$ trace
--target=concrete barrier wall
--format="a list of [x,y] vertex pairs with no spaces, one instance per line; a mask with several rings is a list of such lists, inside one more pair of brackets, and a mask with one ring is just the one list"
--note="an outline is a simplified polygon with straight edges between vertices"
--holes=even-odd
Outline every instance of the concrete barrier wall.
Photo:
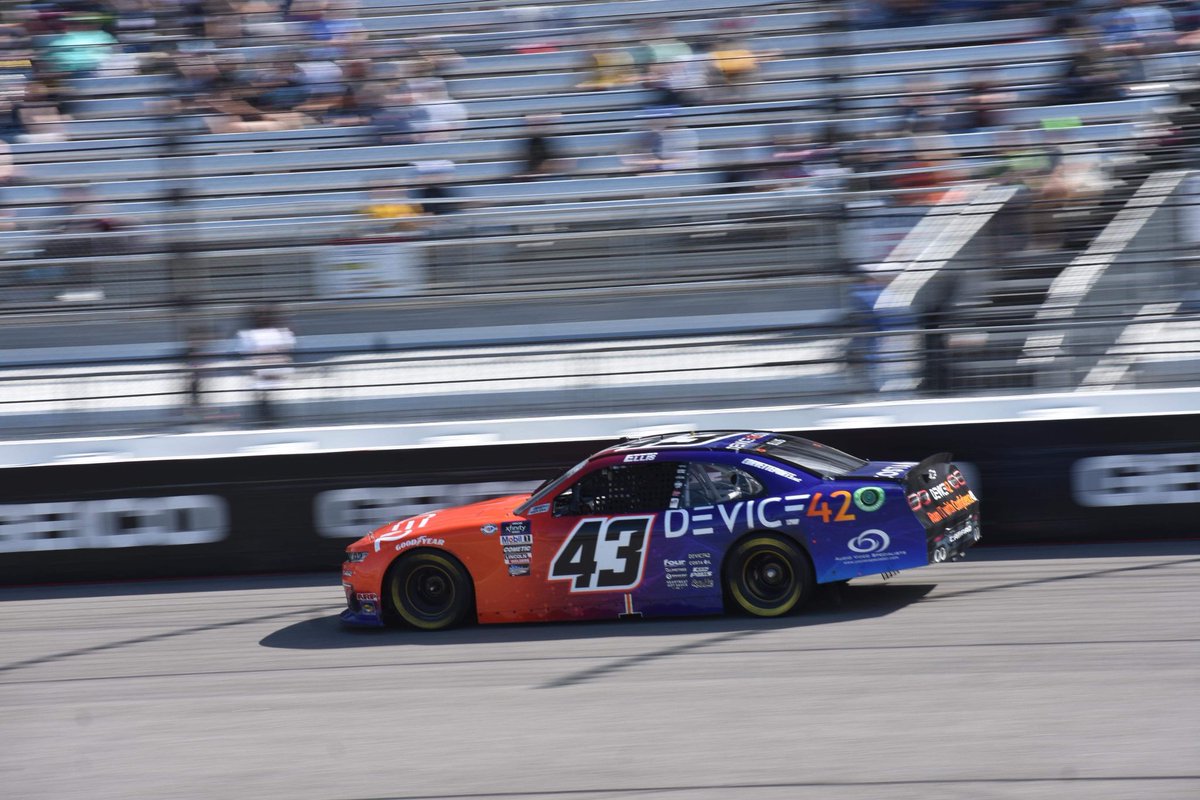
[[[0,505],[0,585],[31,583],[327,570],[337,570],[344,546],[379,524],[443,506],[528,490],[606,444],[595,440],[383,450],[52,465],[3,469],[4,498]],[[1200,456],[1200,413],[1060,420],[954,423],[822,431],[812,437],[856,454],[876,459],[917,460],[936,451],[951,450],[982,498],[985,545],[1197,536],[1194,514],[1200,495],[1196,477]]]

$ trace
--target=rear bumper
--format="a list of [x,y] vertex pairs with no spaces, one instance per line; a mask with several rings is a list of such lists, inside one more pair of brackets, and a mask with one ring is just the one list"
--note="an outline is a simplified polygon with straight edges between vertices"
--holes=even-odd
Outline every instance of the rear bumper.
[[929,564],[957,560],[965,556],[966,551],[981,539],[978,511],[973,511],[964,518],[951,521],[927,532],[927,545]]

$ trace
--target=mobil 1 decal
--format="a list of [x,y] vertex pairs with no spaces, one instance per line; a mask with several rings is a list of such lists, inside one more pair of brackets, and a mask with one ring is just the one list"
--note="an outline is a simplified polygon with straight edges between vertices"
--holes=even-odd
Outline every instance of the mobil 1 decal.
[[529,527],[529,522],[525,520],[501,523],[499,540],[502,550],[504,562],[511,577],[526,577],[531,574],[533,537]]
[[587,518],[580,521],[572,531],[552,560],[548,579],[570,581],[570,592],[629,590],[641,584],[654,514],[603,518]]

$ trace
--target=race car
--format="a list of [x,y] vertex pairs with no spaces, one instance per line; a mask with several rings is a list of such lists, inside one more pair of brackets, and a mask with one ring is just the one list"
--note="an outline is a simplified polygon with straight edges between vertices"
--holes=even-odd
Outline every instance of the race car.
[[473,620],[488,623],[714,614],[729,609],[760,617],[784,616],[803,607],[817,585],[902,570],[959,558],[980,538],[979,501],[946,452],[915,462],[867,461],[804,438],[765,431],[712,431],[665,434],[625,441],[589,457],[532,492],[426,513],[385,525],[349,546],[342,572],[347,608],[340,616],[346,624],[368,626],[403,623],[418,629],[437,630]]

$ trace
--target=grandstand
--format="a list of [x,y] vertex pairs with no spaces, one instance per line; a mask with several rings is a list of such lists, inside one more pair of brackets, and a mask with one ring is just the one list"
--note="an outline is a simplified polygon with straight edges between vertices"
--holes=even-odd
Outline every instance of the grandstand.
[[1192,3],[1159,3],[1171,24],[1141,31],[1090,2],[765,2],[729,0],[620,0],[536,6],[503,0],[294,0],[290,3],[184,2],[178,15],[140,4],[65,1],[6,5],[0,87],[5,106],[0,264],[0,415],[12,435],[253,424],[253,386],[237,334],[251,305],[272,303],[298,337],[294,370],[272,390],[283,419],[296,422],[378,421],[668,407],[840,399],[1175,385],[1200,378],[1200,288],[1190,250],[1196,241],[1191,163],[1196,144]]

